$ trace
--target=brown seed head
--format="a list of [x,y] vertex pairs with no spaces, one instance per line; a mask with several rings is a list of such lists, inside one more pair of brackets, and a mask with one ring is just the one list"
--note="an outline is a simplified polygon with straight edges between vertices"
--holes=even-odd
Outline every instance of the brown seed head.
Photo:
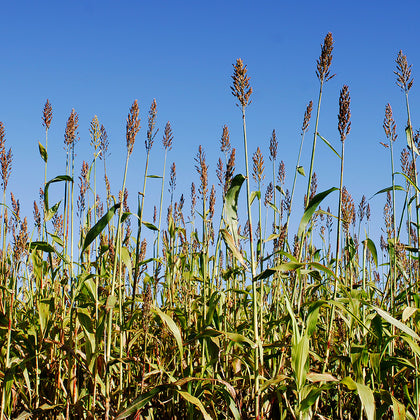
[[252,92],[252,88],[249,83],[250,78],[247,74],[247,65],[244,66],[242,59],[238,58],[234,66],[234,73],[232,77],[233,83],[231,87],[232,94],[237,98],[239,102],[237,105],[244,108],[251,103],[249,99]]
[[326,36],[324,40],[324,44],[321,45],[321,53],[319,58],[317,61],[317,69],[316,74],[321,83],[323,83],[333,78],[336,74],[330,75],[329,69],[331,65],[332,59],[332,52],[334,47],[333,44],[333,37],[330,31]]
[[67,122],[66,129],[64,137],[66,146],[69,147],[73,146],[76,140],[78,124],[79,119],[78,115],[73,108]]
[[208,190],[208,165],[206,165],[206,161],[205,154],[203,150],[201,145],[200,144],[199,148],[195,161],[197,162],[196,169],[200,176],[201,185],[199,189],[199,193],[201,194],[204,199],[206,199]]
[[302,127],[302,134],[306,132],[309,126],[310,121],[311,117],[312,107],[313,109],[313,104],[312,100],[311,100],[308,105],[305,112]]
[[106,157],[107,149],[108,151],[109,142],[107,133],[104,126],[102,125],[101,124],[100,133],[100,145],[99,145],[101,153],[100,153],[99,157],[101,160]]
[[169,120],[166,124],[164,132],[163,141],[163,145],[166,150],[170,151],[172,147],[173,136],[171,126]]
[[145,141],[145,145],[146,151],[150,151],[152,147],[154,139],[156,135],[158,130],[154,133],[155,122],[156,124],[157,106],[156,101],[157,100],[153,99],[149,112],[148,121],[147,140]]
[[263,179],[265,178],[264,171],[264,159],[259,147],[257,147],[257,151],[254,153],[252,158],[253,162],[253,177],[255,181],[259,184],[260,184]]
[[389,103],[386,106],[384,121],[383,126],[386,135],[389,141],[391,142],[395,141],[397,137],[396,130],[396,124],[393,118],[392,108],[391,107]]
[[175,162],[173,162],[170,169],[170,173],[169,188],[169,192],[173,195],[174,192],[176,187],[176,166]]
[[139,108],[137,100],[136,99],[130,109],[127,119],[126,128],[126,136],[127,152],[130,157],[133,150],[134,145],[136,136],[139,131],[140,127]]
[[411,88],[413,84],[413,78],[411,78],[411,69],[412,65],[408,65],[406,55],[403,55],[402,51],[400,50],[397,57],[396,62],[396,66],[397,70],[393,72],[397,76],[397,80],[396,84],[407,94]]
[[345,187],[343,187],[342,196],[342,204],[341,213],[343,228],[346,238],[349,234],[349,230],[350,224],[354,223],[356,215],[354,201],[350,194]]
[[0,161],[1,169],[2,185],[3,191],[5,191],[7,187],[9,178],[11,173],[12,163],[12,153],[10,148],[7,153],[3,148],[1,151],[0,149]]
[[4,151],[5,146],[5,131],[3,122],[0,121],[0,152],[3,151]]
[[264,204],[266,207],[268,204],[268,203],[272,202],[273,196],[273,185],[271,181],[267,187],[265,195]]
[[277,157],[277,153],[278,143],[275,130],[274,128],[270,139],[270,144],[269,148],[270,152],[270,159],[271,161],[275,161]]
[[280,185],[283,185],[285,181],[285,175],[286,177],[285,169],[285,165],[283,160],[282,160],[279,165],[278,174],[278,181]]
[[225,172],[224,166],[221,158],[219,158],[216,168],[216,173],[219,183],[219,185],[223,187],[224,186],[224,182]]
[[221,150],[227,157],[227,155],[231,149],[230,139],[228,127],[225,125],[224,124],[221,140]]
[[235,169],[235,162],[236,150],[237,149],[233,148],[227,165],[225,174],[224,195],[225,195],[230,187],[231,181],[233,177]]
[[209,201],[209,212],[210,220],[212,220],[214,215],[215,210],[216,196],[216,192],[214,184],[213,184],[211,189]]
[[350,118],[351,114],[350,109],[350,99],[348,87],[347,85],[344,85],[340,92],[339,103],[338,126],[338,130],[340,134],[341,140],[343,143],[350,131],[351,125]]
[[360,223],[364,218],[366,212],[367,202],[365,195],[363,195],[360,203],[358,209],[358,215]]
[[194,217],[195,209],[197,198],[195,185],[193,182],[191,185],[191,217]]
[[44,127],[46,127],[46,129],[47,131],[50,127],[52,119],[52,107],[48,99],[47,100],[44,106],[42,119]]
[[100,145],[100,138],[101,134],[98,117],[95,115],[92,120],[90,124],[90,128],[89,131],[91,138],[91,145],[94,149],[96,153],[96,151]]

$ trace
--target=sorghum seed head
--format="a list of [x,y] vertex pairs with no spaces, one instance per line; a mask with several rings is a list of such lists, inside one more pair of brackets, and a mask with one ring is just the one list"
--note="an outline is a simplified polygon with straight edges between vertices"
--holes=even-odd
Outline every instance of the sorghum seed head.
[[313,104],[312,100],[311,100],[308,105],[305,111],[304,118],[302,126],[302,134],[306,132],[309,126]]
[[250,102],[249,98],[252,93],[252,88],[249,82],[250,78],[247,74],[247,66],[243,64],[242,58],[238,58],[234,66],[234,73],[232,77],[233,83],[231,87],[232,94],[237,98],[239,102],[238,106],[245,108]]
[[330,31],[325,37],[324,42],[321,46],[321,53],[319,58],[317,61],[317,67],[316,74],[321,83],[329,80],[335,76],[335,74],[330,76],[330,72],[329,70],[331,65],[332,59],[332,52],[334,47],[333,44],[333,37]]
[[170,149],[171,151],[173,138],[171,126],[169,120],[166,124],[164,132],[163,141],[163,147],[169,151]]
[[67,123],[64,137],[66,146],[69,147],[73,146],[76,140],[78,124],[79,119],[78,115],[73,108],[67,122]]
[[395,141],[397,137],[396,130],[396,124],[393,118],[393,115],[391,105],[388,103],[386,106],[383,127],[386,135],[390,142]]
[[140,127],[139,108],[137,100],[136,99],[130,109],[127,119],[126,128],[126,139],[127,149],[128,155],[131,155],[134,145],[136,136],[139,131]]
[[277,153],[278,143],[275,130],[274,128],[270,139],[270,148],[269,146],[270,152],[270,160],[275,161],[277,157]]
[[411,78],[411,69],[412,65],[408,65],[406,55],[403,55],[402,51],[400,50],[397,57],[396,62],[396,66],[397,70],[393,72],[397,76],[397,80],[396,84],[405,92],[408,93],[411,88],[413,84],[413,78]]
[[341,140],[343,143],[350,131],[351,125],[350,118],[351,114],[350,109],[350,99],[348,87],[347,85],[344,85],[340,92],[339,103],[338,126],[338,130],[340,134]]
[[48,99],[47,100],[44,106],[42,119],[43,123],[43,124],[46,128],[48,130],[51,124],[52,118],[52,107]]

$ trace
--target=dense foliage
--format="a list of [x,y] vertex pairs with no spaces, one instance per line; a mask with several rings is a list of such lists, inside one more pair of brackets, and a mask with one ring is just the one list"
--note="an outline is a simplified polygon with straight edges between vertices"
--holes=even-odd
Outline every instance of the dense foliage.
[[[278,162],[276,132],[272,134],[269,147],[270,168],[266,169],[259,147],[249,160],[245,115],[253,93],[246,67],[240,58],[235,62],[231,88],[243,120],[243,151],[232,149],[226,125],[220,143],[222,155],[217,166],[218,188],[209,185],[208,165],[201,145],[196,158],[197,181],[191,185],[191,204],[187,213],[184,197],[175,202],[176,166],[172,164],[169,177],[165,177],[167,153],[171,150],[173,138],[170,123],[165,126],[162,142],[164,151],[163,168],[153,168],[161,182],[161,199],[150,222],[143,219],[148,200],[149,159],[156,136],[157,103],[152,101],[147,124],[144,181],[136,213],[130,212],[126,187],[127,169],[139,130],[139,108],[136,100],[129,111],[126,129],[126,162],[120,192],[113,196],[106,168],[108,137],[95,116],[90,125],[92,163],[83,162],[80,175],[75,175],[74,162],[79,116],[72,110],[65,129],[66,174],[47,178],[48,132],[54,115],[48,100],[43,112],[46,139],[38,148],[46,167],[40,202],[34,202],[33,231],[30,235],[27,218],[21,215],[19,202],[7,189],[12,160],[11,150],[6,151],[4,126],[0,122],[0,154],[3,200],[1,208],[0,359],[1,419],[26,418],[245,419],[374,418],[420,419],[419,359],[420,355],[419,193],[416,163],[420,136],[413,132],[407,96],[412,86],[411,69],[401,51],[396,61],[396,78],[407,102],[407,146],[401,154],[401,170],[394,168],[395,123],[390,105],[386,107],[384,126],[392,167],[391,186],[379,192],[386,198],[384,217],[386,236],[381,238],[380,249],[368,236],[371,212],[365,196],[357,207],[343,182],[344,147],[351,125],[349,86],[343,86],[339,97],[338,127],[342,151],[333,150],[341,160],[340,187],[318,192],[314,166],[317,140],[334,147],[318,132],[321,98],[331,77],[333,39],[330,33],[324,39],[316,71],[320,91],[314,117],[312,100],[307,106],[301,130],[301,143],[292,185],[285,185],[284,162]],[[299,212],[294,197],[297,182],[307,183],[304,212],[296,232],[288,231],[291,211]],[[299,164],[305,135],[313,122],[314,130],[310,168]],[[247,223],[240,226],[238,216],[239,195],[246,198]],[[51,187],[64,189],[64,202],[51,203],[48,194]],[[235,158],[244,157],[246,174],[235,174]],[[338,197],[337,213],[323,207],[327,198]],[[105,181],[106,196],[100,198],[96,184]],[[216,195],[222,204],[220,220],[216,214]],[[381,268],[378,262],[378,251],[386,255]],[[163,197],[169,185],[170,200]],[[162,203],[171,201],[166,212]]]

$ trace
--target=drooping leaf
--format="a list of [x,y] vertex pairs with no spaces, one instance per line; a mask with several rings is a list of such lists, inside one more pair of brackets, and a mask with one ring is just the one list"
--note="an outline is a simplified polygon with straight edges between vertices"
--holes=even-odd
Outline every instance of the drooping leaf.
[[242,255],[238,247],[237,246],[233,237],[226,229],[221,229],[220,232],[224,241],[226,245],[232,253],[233,255],[244,268],[246,268],[247,267]]
[[83,255],[84,250],[95,240],[108,224],[114,215],[116,211],[121,205],[121,203],[116,203],[118,204],[113,205],[103,217],[90,229],[85,238],[83,246],[81,252]]
[[156,306],[154,306],[152,310],[156,313],[167,326],[172,333],[177,343],[180,355],[181,361],[182,363],[183,357],[183,346],[181,333],[178,327],[171,317],[167,314],[162,311]]
[[403,310],[402,317],[403,322],[406,322],[416,311],[417,313],[418,308],[412,307],[407,307]]
[[372,391],[368,386],[356,382],[357,391],[362,404],[362,406],[364,410],[368,420],[375,420],[375,411],[376,413],[374,396]]
[[253,191],[251,192],[250,201],[251,205],[252,205],[256,197],[259,201],[261,198],[261,191],[257,190],[259,191]]
[[381,190],[374,194],[371,198],[377,195],[382,193],[386,193],[392,191],[394,188],[397,191],[405,191],[405,190],[402,186],[398,185],[393,186],[395,187],[392,186],[385,188]]
[[50,253],[55,253],[56,251],[54,247],[48,243],[44,241],[34,241],[29,244],[29,248],[31,249],[35,249],[35,248],[42,251]]
[[61,201],[60,201],[53,206],[53,207],[48,209],[45,213],[45,221],[48,221],[52,219],[57,212],[60,204],[61,204]]
[[237,213],[238,209],[238,199],[240,190],[245,178],[242,174],[237,174],[232,180],[229,188],[227,192],[225,197],[224,210],[225,220],[228,227],[233,237],[236,244],[238,241],[237,233],[238,227],[238,217]]
[[48,200],[49,192],[49,188],[52,183],[60,182],[64,181],[69,182],[73,182],[73,178],[67,175],[61,175],[52,179],[46,183],[44,190],[44,207],[46,212],[48,212],[49,206]]
[[382,309],[381,308],[372,306],[372,307],[383,319],[396,327],[414,339],[420,341],[420,338],[418,334],[409,327],[393,317],[387,312]]
[[143,394],[138,398],[127,408],[120,413],[116,418],[116,420],[121,420],[126,418],[130,416],[135,413],[147,404],[154,396],[168,388],[168,385],[160,385]]
[[365,240],[367,241],[366,242],[367,246],[374,260],[375,265],[376,267],[378,266],[378,262],[377,253],[376,247],[373,241],[369,238]]
[[205,420],[212,420],[212,418],[209,414],[205,409],[203,405],[199,399],[189,393],[185,391],[177,390],[178,394],[187,401],[191,403],[197,407],[201,412]]
[[332,188],[317,194],[310,200],[306,209],[299,225],[297,237],[301,237],[302,236],[313,214],[319,206],[323,199],[327,196],[332,192],[339,189],[333,186]]

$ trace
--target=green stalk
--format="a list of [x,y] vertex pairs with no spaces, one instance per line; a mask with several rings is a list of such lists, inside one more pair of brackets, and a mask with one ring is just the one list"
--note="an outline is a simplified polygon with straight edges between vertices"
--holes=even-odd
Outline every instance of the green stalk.
[[[113,306],[110,307],[108,315],[106,337],[105,358],[106,373],[105,388],[106,386],[105,407],[106,411],[105,418],[109,418],[110,403],[111,385],[111,381],[109,368],[109,364],[111,360],[111,347],[112,337],[113,315]],[[117,266],[118,257],[121,259],[121,226],[122,210],[120,207],[119,213],[115,243],[115,253],[114,264],[111,283],[111,290],[110,297],[115,297],[115,289]],[[125,191],[126,180],[127,176],[128,163],[130,154],[129,150],[127,152],[125,167],[122,187],[122,191]],[[122,293],[120,289],[118,293]]]
[[[320,81],[320,86],[318,100],[317,110],[315,123],[315,127],[313,139],[312,151],[311,155],[310,168],[308,177],[308,181],[306,199],[306,203],[305,208],[306,208],[309,202],[311,184],[312,180],[315,155],[316,144],[318,133],[318,127],[322,94],[324,81],[323,77]],[[302,141],[303,143],[303,138]]]
[[288,211],[286,222],[286,229],[285,240],[288,244],[288,237],[289,221],[291,213],[291,209],[292,207],[295,189],[297,179],[298,169],[300,163],[300,159],[303,146],[304,138],[306,131],[307,130],[303,130],[301,136],[301,140],[297,161],[294,176],[292,187],[291,195],[290,204]]
[[251,197],[248,160],[247,139],[245,109],[245,105],[242,105],[243,136],[244,143],[245,161],[246,170],[247,212],[249,224],[249,238],[250,248],[252,292],[253,306],[253,323],[255,348],[254,361],[255,365],[254,370],[254,389],[256,417],[259,417],[260,411],[260,398],[259,375],[259,354],[260,344],[258,320],[259,319],[257,286],[254,280],[256,273],[256,266],[254,250],[251,205]]
[[134,273],[132,294],[131,313],[130,317],[132,317],[134,312],[135,300],[136,291],[137,285],[137,279],[139,271],[139,264],[141,240],[141,234],[143,219],[144,202],[146,190],[146,185],[148,169],[150,152],[150,148],[147,148],[146,162],[144,175],[143,190],[141,196],[141,202],[138,207],[138,228],[136,241],[135,262]]
[[[163,170],[161,186],[160,202],[159,209],[158,232],[157,237],[156,250],[156,254],[155,256],[158,261],[159,258],[160,244],[161,228],[162,210],[163,206],[164,184],[165,180],[166,164],[168,147],[165,147]],[[158,265],[159,266],[158,262],[155,262],[155,274],[157,278]],[[154,301],[156,298],[156,292],[157,294],[156,287],[154,289]]]

